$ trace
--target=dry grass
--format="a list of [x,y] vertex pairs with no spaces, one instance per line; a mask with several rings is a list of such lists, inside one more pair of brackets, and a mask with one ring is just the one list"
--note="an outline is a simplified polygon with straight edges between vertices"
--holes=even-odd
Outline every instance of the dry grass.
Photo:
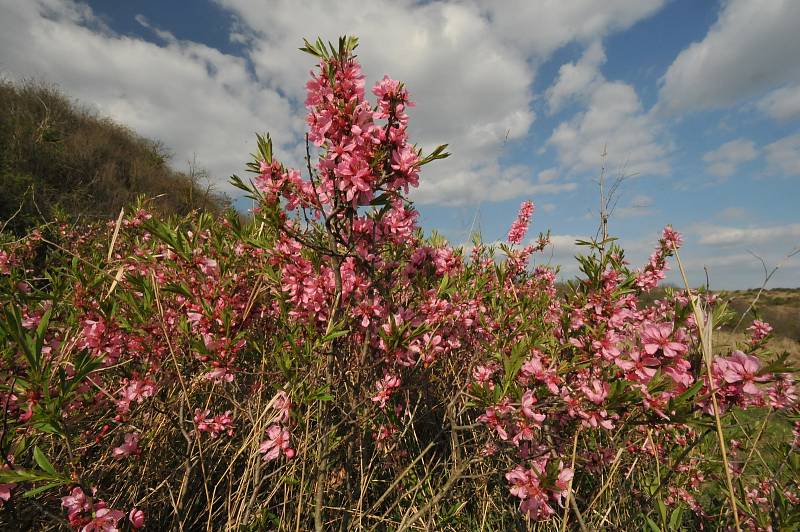
[[218,213],[229,204],[228,200],[208,188],[207,174],[191,165],[186,173],[175,171],[169,165],[169,153],[159,142],[140,137],[131,130],[74,103],[56,88],[44,84],[32,82],[15,84],[0,79],[0,209],[0,222],[14,218],[7,228],[20,233],[26,228],[51,219],[54,213],[63,212],[73,217],[104,218],[113,219],[124,205],[132,204],[139,194],[157,199],[152,204],[156,212],[185,214],[194,209],[203,209]]
[[[774,288],[764,290],[761,294],[756,305],[745,317],[740,327],[741,331],[746,327],[749,321],[756,318],[766,321],[772,325],[774,338],[787,338],[796,342],[800,341],[800,288]],[[727,291],[719,292],[719,296],[729,304],[730,308],[740,316],[746,310],[757,295],[758,289],[748,289],[750,290]],[[731,325],[732,327],[738,321],[738,317]]]

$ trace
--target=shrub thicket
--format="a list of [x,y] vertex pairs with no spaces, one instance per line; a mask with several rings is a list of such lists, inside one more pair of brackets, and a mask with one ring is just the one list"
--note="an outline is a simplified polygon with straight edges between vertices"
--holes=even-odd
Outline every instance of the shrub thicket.
[[796,529],[799,523],[800,436],[794,370],[766,346],[770,325],[754,320],[744,341],[721,353],[713,353],[714,330],[732,316],[719,297],[684,287],[644,304],[681,246],[680,234],[666,227],[649,261],[639,269],[628,268],[623,251],[611,240],[584,242],[580,277],[557,291],[554,270],[529,264],[547,242],[547,235],[525,240],[534,205],[524,202],[504,244],[453,248],[438,237],[424,238],[405,192],[417,185],[421,167],[447,155],[442,146],[426,156],[407,140],[407,87],[386,77],[373,87],[377,103],[367,101],[353,38],[342,38],[337,45],[305,44],[320,64],[308,85],[309,137],[322,154],[301,173],[279,163],[268,137],[259,137],[253,180],[232,180],[260,205],[252,220],[196,214],[165,219],[138,208],[119,222],[80,227],[50,223],[17,240],[5,236],[0,254],[0,399],[3,405],[0,481],[0,525],[39,530],[67,526],[85,531],[139,528],[193,530],[457,530],[570,529],[593,530]]

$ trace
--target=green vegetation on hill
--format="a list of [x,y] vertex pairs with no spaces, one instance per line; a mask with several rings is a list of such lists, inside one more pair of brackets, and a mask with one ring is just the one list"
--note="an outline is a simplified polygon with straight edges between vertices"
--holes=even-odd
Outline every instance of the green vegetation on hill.
[[12,218],[6,228],[19,232],[58,213],[66,214],[70,218],[111,218],[116,216],[122,206],[129,204],[140,194],[153,199],[152,208],[163,213],[185,214],[195,208],[218,213],[230,205],[229,200],[200,183],[196,172],[185,173],[176,171],[168,165],[169,154],[159,142],[140,137],[126,127],[78,106],[55,88],[38,83],[13,83],[0,80],[0,218],[0,224]]
[[[759,296],[759,290],[755,289],[721,292],[720,294],[739,315],[748,311],[744,321],[758,318],[770,323],[773,328],[773,335],[800,341],[800,289],[784,288],[765,289]],[[751,307],[751,303],[758,297],[757,302]]]

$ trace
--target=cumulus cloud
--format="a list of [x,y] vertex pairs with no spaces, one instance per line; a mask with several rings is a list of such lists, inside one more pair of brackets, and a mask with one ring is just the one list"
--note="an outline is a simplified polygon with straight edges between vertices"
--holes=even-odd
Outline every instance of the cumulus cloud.
[[764,268],[771,269],[779,265],[779,269],[770,281],[770,286],[796,286],[800,267],[800,256],[788,257],[791,253],[800,248],[800,224],[732,226],[701,223],[693,227],[686,239],[698,244],[683,252],[684,264],[692,282],[704,282],[703,272],[707,270],[713,288],[722,288],[731,289],[757,286],[764,281]]
[[635,196],[625,205],[615,207],[611,214],[611,218],[627,218],[651,215],[655,213],[654,204],[655,203],[653,198],[644,194],[640,194]]
[[744,218],[748,216],[750,212],[748,209],[740,207],[728,207],[719,211],[716,215],[717,218],[731,220]]
[[0,0],[0,70],[11,79],[32,78],[56,82],[71,96],[75,96],[145,136],[159,139],[175,152],[173,162],[178,168],[197,154],[197,163],[218,179],[217,185],[224,189],[229,174],[241,171],[252,150],[255,131],[268,128],[274,131],[279,144],[289,146],[296,143],[302,129],[302,120],[293,115],[288,101],[275,90],[259,84],[249,72],[244,58],[224,54],[203,44],[177,40],[170,33],[159,30],[156,36],[160,43],[115,34],[102,24],[86,5],[50,0],[23,2]]
[[795,240],[800,241],[800,224],[790,224],[786,225],[743,227],[704,225],[699,226],[695,231],[698,235],[698,242],[705,245],[720,246],[745,245],[769,242],[773,242],[778,239],[782,239],[790,241]]
[[732,175],[736,172],[738,166],[746,162],[754,160],[758,155],[754,142],[748,139],[741,138],[726,143],[715,149],[704,154],[703,159],[706,164],[706,172],[712,175],[722,178],[726,178]]
[[559,111],[563,105],[572,99],[579,97],[587,97],[593,89],[605,81],[598,68],[606,61],[605,53],[600,42],[595,41],[587,49],[583,55],[577,62],[564,64],[560,67],[557,80],[546,92],[546,98],[549,110],[552,114]]
[[427,150],[441,143],[450,143],[453,157],[426,168],[422,187],[413,196],[418,202],[454,205],[507,199],[537,191],[552,193],[572,189],[567,185],[544,187],[516,170],[500,169],[498,161],[506,144],[525,137],[536,116],[531,109],[533,84],[536,68],[556,49],[572,41],[589,41],[629,26],[656,11],[664,0],[616,0],[589,8],[591,3],[519,2],[507,3],[460,1],[426,3],[403,1],[378,0],[368,3],[352,0],[337,3],[334,10],[324,3],[312,1],[277,0],[267,3],[254,0],[215,0],[238,15],[249,41],[250,56],[262,81],[300,102],[307,69],[295,54],[299,35],[332,39],[343,32],[360,36],[360,56],[370,83],[386,74],[406,82],[418,106],[412,110],[411,137]]
[[630,175],[660,175],[669,172],[667,157],[670,146],[659,138],[663,133],[663,129],[650,113],[646,112],[633,86],[619,81],[608,81],[598,70],[605,56],[597,44],[592,44],[578,61],[561,67],[557,80],[548,91],[548,96],[558,104],[565,98],[574,98],[583,105],[583,110],[556,127],[547,143],[556,148],[559,160],[570,171],[577,172],[598,169],[602,161],[601,155],[606,152],[608,169]]
[[796,84],[777,89],[769,93],[758,102],[758,108],[774,119],[781,121],[786,121],[800,117],[800,84]]
[[575,0],[558,2],[549,0],[508,0],[501,2],[490,0],[481,0],[479,3],[488,15],[498,33],[531,56],[543,58],[562,46],[574,41],[586,43],[597,40],[613,32],[627,29],[637,22],[655,13],[665,4],[665,0],[606,0],[599,3],[592,0]]
[[285,162],[292,164],[302,161],[303,87],[314,61],[296,51],[303,36],[334,40],[340,33],[358,34],[363,45],[359,50],[370,83],[387,73],[406,82],[419,106],[412,111],[412,138],[427,150],[441,143],[450,143],[454,157],[425,169],[425,185],[415,196],[423,203],[465,204],[480,199],[501,200],[535,191],[554,193],[570,189],[570,185],[545,185],[518,171],[502,168],[499,162],[505,145],[526,136],[534,119],[532,85],[537,67],[555,50],[571,41],[591,42],[629,26],[660,9],[665,0],[614,0],[597,7],[587,0],[572,3],[518,2],[514,5],[464,0],[422,3],[409,0],[364,2],[349,0],[335,4],[309,0],[214,0],[235,17],[230,29],[230,40],[241,45],[245,57],[230,55],[200,43],[177,39],[164,27],[138,16],[137,20],[150,34],[147,39],[115,34],[85,4],[68,0],[0,1],[0,69],[10,78],[37,77],[60,84],[66,91],[147,136],[156,137],[175,150],[175,165],[194,157],[223,181],[241,168],[251,150],[254,131],[272,131]]
[[751,0],[733,0],[723,3],[718,19],[703,39],[692,44],[680,53],[664,75],[659,97],[661,106],[676,111],[728,106],[755,97],[776,86],[800,80],[800,31],[800,3],[795,0],[772,0],[768,2],[755,2]]
[[783,138],[764,147],[765,156],[768,164],[767,169],[767,174],[779,175],[789,177],[800,176],[800,133]]
[[453,157],[425,168],[423,186],[413,197],[420,202],[456,204],[474,202],[478,196],[492,200],[506,199],[526,192],[525,178],[515,172],[498,171],[497,162],[504,144],[526,135],[534,117],[531,105],[534,70],[520,51],[501,41],[489,22],[475,5],[439,2],[422,4],[384,0],[366,3],[353,0],[337,3],[335,10],[324,3],[277,0],[265,7],[264,2],[247,0],[218,0],[221,5],[234,11],[250,33],[249,56],[261,81],[300,103],[304,98],[304,83],[314,62],[296,52],[301,36],[334,40],[342,33],[358,35],[361,45],[357,51],[370,85],[387,74],[405,82],[418,106],[411,110],[410,136],[428,151],[439,144],[449,143]]

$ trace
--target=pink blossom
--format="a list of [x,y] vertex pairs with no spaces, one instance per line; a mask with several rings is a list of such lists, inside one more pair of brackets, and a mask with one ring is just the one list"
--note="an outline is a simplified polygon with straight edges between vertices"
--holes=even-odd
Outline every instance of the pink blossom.
[[371,399],[372,401],[377,403],[381,409],[385,408],[387,400],[389,399],[395,389],[399,387],[401,382],[398,376],[390,374],[386,374],[382,380],[377,382],[376,385],[378,391]]
[[751,332],[751,343],[756,344],[760,342],[770,334],[773,329],[770,324],[760,320],[754,320],[751,325],[747,330]]
[[546,416],[544,414],[538,413],[533,410],[533,405],[538,401],[531,390],[527,390],[523,395],[521,402],[521,409],[525,417],[534,421],[538,426],[544,421]]
[[492,377],[497,370],[497,364],[488,364],[486,365],[478,365],[473,370],[473,377],[480,385],[488,387],[490,390],[494,389],[494,384],[492,381]]
[[70,517],[74,514],[88,510],[90,507],[89,500],[80,487],[75,487],[71,490],[70,495],[62,497],[62,506],[66,508],[68,512],[68,516]]
[[233,423],[231,411],[226,411],[223,413],[210,417],[210,410],[195,409],[194,414],[193,421],[198,432],[208,432],[214,439],[224,432],[229,436],[233,436],[235,430]]
[[219,382],[233,382],[235,377],[228,367],[220,366],[205,374],[207,379]]
[[673,326],[669,323],[658,323],[649,325],[645,327],[642,333],[642,340],[645,352],[649,355],[655,354],[660,348],[664,356],[672,358],[681,355],[687,351],[687,347],[683,344],[670,339],[673,332]]
[[615,361],[616,365],[627,372],[633,372],[633,374],[639,382],[649,382],[657,372],[657,368],[660,364],[656,358],[646,355],[643,356],[638,350],[632,350],[629,355],[631,360],[625,360],[619,357]]
[[284,390],[278,390],[272,400],[272,407],[278,411],[278,418],[275,420],[281,423],[288,423],[290,416],[290,410],[292,406],[291,398],[288,395]]
[[0,507],[2,507],[4,502],[9,500],[11,496],[11,491],[16,487],[16,483],[6,483],[4,484],[0,484]]
[[590,401],[597,405],[602,404],[608,395],[610,387],[609,383],[594,378],[591,382],[591,387],[585,385],[581,387],[581,390]]
[[[16,487],[17,483],[2,483],[0,486],[0,507],[1,509],[6,501],[10,500],[11,496],[11,491]],[[9,463],[4,463],[2,469],[5,470],[9,470],[10,468]],[[8,461],[13,463],[13,457],[9,455]]]
[[143,528],[145,520],[145,515],[143,511],[139,509],[133,508],[128,515],[128,518],[132,526],[136,529]]
[[520,244],[524,238],[527,231],[534,208],[533,202],[526,201],[521,204],[517,218],[513,223],[509,231],[507,238],[508,242],[515,245]]
[[768,380],[769,376],[758,376],[756,375],[760,367],[760,362],[755,356],[747,355],[740,351],[735,351],[726,359],[720,359],[725,362],[721,365],[723,379],[729,384],[740,383],[744,392],[751,395],[758,395],[762,392],[756,387],[755,382],[762,382]]
[[288,430],[276,424],[268,427],[267,435],[268,439],[264,441],[260,444],[259,451],[264,454],[263,460],[268,461],[276,459],[283,453],[289,459],[293,458],[295,454],[295,450],[291,448],[291,436]]
[[139,436],[137,433],[127,433],[124,437],[124,443],[118,447],[114,448],[112,454],[115,459],[122,459],[133,454],[139,454],[140,451],[138,446]]
[[611,361],[620,356],[621,352],[619,348],[619,335],[615,332],[609,329],[601,339],[592,341],[592,347],[596,353],[600,355],[603,359]]
[[125,517],[125,515],[123,511],[106,508],[101,508],[96,510],[93,517],[90,522],[86,524],[81,528],[81,532],[118,532],[117,524],[119,520]]

